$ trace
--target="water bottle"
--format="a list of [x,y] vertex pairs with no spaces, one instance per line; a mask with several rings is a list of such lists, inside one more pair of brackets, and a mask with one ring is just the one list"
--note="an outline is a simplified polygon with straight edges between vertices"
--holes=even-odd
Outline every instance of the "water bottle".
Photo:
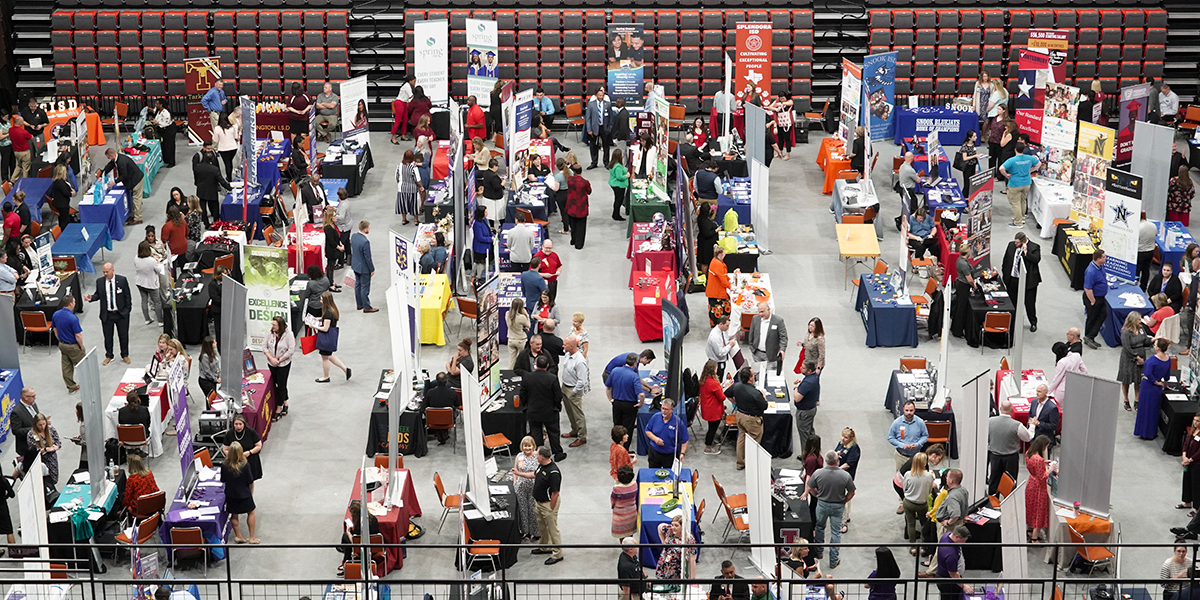
[[114,473],[116,468],[114,462],[110,458],[106,472],[106,478],[110,481],[115,481],[115,477]]

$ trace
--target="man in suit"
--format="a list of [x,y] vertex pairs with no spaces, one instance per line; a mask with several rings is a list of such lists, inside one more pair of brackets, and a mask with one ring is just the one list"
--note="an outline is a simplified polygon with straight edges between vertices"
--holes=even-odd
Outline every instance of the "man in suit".
[[118,410],[118,423],[125,426],[134,425],[142,425],[148,437],[150,430],[150,414],[148,408],[140,395],[135,390],[127,393],[126,398],[128,404]]
[[1053,399],[1048,397],[1048,386],[1041,383],[1036,389],[1036,396],[1030,403],[1028,423],[1034,427],[1034,437],[1044,435],[1050,439],[1052,445],[1054,445],[1061,418],[1057,402]]
[[565,355],[564,344],[564,339],[556,335],[555,332],[557,325],[553,319],[548,319],[543,327],[541,331],[542,345],[551,355],[555,357],[556,361],[560,359]]
[[194,179],[196,186],[196,195],[199,200],[207,223],[221,220],[220,205],[221,189],[230,190],[231,186],[222,174],[220,167],[206,159],[198,161],[193,164]]
[[555,460],[562,461],[566,456],[561,446],[559,425],[563,396],[557,377],[548,370],[551,365],[551,357],[543,353],[536,361],[536,370],[525,374],[522,379],[520,395],[525,403],[530,434],[534,439],[535,445],[542,446],[544,441],[549,445],[554,454]]
[[610,152],[612,122],[611,105],[605,95],[605,91],[602,86],[589,101],[585,113],[585,131],[591,154],[591,163],[587,169],[594,169],[598,167],[600,146],[603,146],[604,158],[606,162]]
[[306,207],[309,221],[314,223],[313,209],[319,205],[324,205],[326,202],[325,192],[320,182],[320,176],[316,173],[312,173],[309,178],[300,188],[302,200]]
[[113,359],[113,334],[115,328],[120,340],[121,357],[126,364],[130,363],[128,344],[129,317],[132,306],[132,299],[129,285],[126,277],[115,274],[113,263],[105,263],[102,268],[103,277],[97,280],[94,294],[85,295],[86,302],[100,302],[100,319],[103,327],[106,357],[101,364],[108,365]]
[[1009,243],[1005,252],[1002,265],[1003,280],[1011,299],[1015,302],[1017,298],[1016,258],[1023,258],[1025,271],[1024,279],[1025,289],[1024,303],[1026,315],[1029,320],[1031,332],[1037,332],[1037,313],[1036,309],[1037,287],[1041,280],[1040,269],[1040,245],[1035,242],[1029,240],[1024,232],[1016,232],[1013,241]]
[[109,161],[103,170],[104,175],[115,170],[117,181],[123,184],[130,199],[131,209],[131,215],[126,225],[142,224],[143,173],[136,163],[128,156],[117,152],[115,148],[110,147],[104,152]]
[[534,371],[533,367],[539,357],[545,356],[549,362],[548,367],[549,372],[557,377],[558,373],[558,361],[556,357],[543,347],[543,335],[535,334],[528,339],[528,346],[519,353],[514,363],[514,371],[519,375],[525,376]]
[[351,236],[352,256],[351,267],[355,275],[355,297],[357,309],[367,313],[379,312],[377,308],[372,307],[369,300],[370,282],[374,272],[370,243],[368,238],[370,225],[369,221],[364,220],[359,223],[358,232]]
[[19,457],[23,457],[29,450],[27,435],[34,425],[34,417],[41,412],[36,403],[36,391],[29,386],[21,389],[20,403],[12,410],[10,420],[12,429],[15,439],[15,448]]
[[625,106],[625,102],[624,98],[617,98],[613,103],[612,113],[613,117],[613,123],[610,136],[614,144],[620,142],[622,148],[627,150],[630,135],[629,120],[629,115]]
[[763,304],[758,315],[752,318],[747,341],[756,362],[766,362],[768,367],[781,365],[784,357],[788,342],[786,326],[782,318],[772,314],[769,304]]
[[700,168],[705,162],[711,158],[710,153],[699,150],[694,144],[693,134],[689,133],[685,137],[685,142],[679,146],[680,155],[686,161],[687,167],[686,172],[689,178],[695,174],[696,170]]

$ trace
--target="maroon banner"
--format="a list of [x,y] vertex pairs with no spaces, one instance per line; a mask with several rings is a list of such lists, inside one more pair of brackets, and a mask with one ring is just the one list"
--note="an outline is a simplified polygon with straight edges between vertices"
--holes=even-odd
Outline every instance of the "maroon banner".
[[191,143],[196,144],[211,140],[211,121],[208,110],[202,106],[201,100],[221,76],[219,57],[185,59],[185,94],[187,98],[188,132]]

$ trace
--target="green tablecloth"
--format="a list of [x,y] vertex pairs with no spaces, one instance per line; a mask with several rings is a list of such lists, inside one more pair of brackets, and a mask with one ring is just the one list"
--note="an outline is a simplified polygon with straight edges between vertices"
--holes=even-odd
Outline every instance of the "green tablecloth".
[[134,144],[143,144],[152,150],[146,155],[129,155],[143,172],[143,196],[148,198],[152,193],[152,183],[159,170],[163,166],[161,142],[157,140],[144,139],[137,135],[131,135]]
[[669,220],[672,218],[672,207],[669,203],[656,201],[654,202],[634,202],[629,204],[629,217],[627,220],[627,238],[631,233],[633,223],[642,222],[652,222],[655,214],[660,213]]

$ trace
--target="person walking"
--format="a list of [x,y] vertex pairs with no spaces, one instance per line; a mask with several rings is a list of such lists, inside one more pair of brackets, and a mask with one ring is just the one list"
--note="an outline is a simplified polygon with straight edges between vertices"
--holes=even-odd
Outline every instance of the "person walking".
[[624,164],[622,151],[618,148],[613,150],[612,155],[607,166],[609,173],[609,183],[614,195],[612,217],[614,221],[623,221],[626,219],[621,216],[621,210],[624,205],[629,183],[629,173]]
[[223,112],[218,118],[217,123],[212,130],[212,141],[216,151],[224,166],[226,180],[233,181],[234,165],[233,160],[241,145],[240,121],[232,121],[230,113]]
[[32,148],[35,144],[33,135],[27,131],[23,118],[19,115],[13,115],[9,133],[15,165],[11,180],[16,181],[29,175],[31,171],[32,159]]
[[689,441],[689,436],[687,426],[678,416],[674,415],[675,402],[670,398],[664,398],[661,403],[661,410],[659,416],[651,415],[644,432],[650,443],[647,448],[648,456],[648,467],[654,469],[670,469],[677,457],[681,463],[686,453]]
[[130,363],[128,343],[129,316],[132,306],[131,292],[126,277],[116,274],[112,263],[105,263],[102,268],[103,277],[96,281],[95,293],[84,296],[87,302],[99,301],[101,308],[99,317],[103,327],[106,357],[102,362],[103,366],[109,364],[114,359],[113,344],[114,328],[120,341],[120,350],[122,359],[126,364]]
[[[623,365],[606,369],[607,375],[604,380],[607,396],[612,408],[613,424],[623,426],[627,432],[635,432],[638,412],[645,400],[646,392],[643,387],[643,383],[637,370],[640,355],[634,353],[630,353],[625,356],[625,360]],[[623,445],[627,450],[629,442],[628,436]]]
[[368,236],[370,232],[370,221],[364,220],[359,222],[358,232],[351,236],[352,255],[351,266],[355,276],[355,292],[356,308],[366,313],[375,313],[379,310],[371,306],[369,298],[371,281],[375,271],[371,254],[371,248]]
[[1013,407],[1011,402],[1006,398],[1000,401],[999,414],[988,418],[988,440],[987,444],[988,460],[988,495],[996,495],[1003,474],[1008,474],[1014,483],[1017,481],[1021,443],[1033,440],[1032,426],[1022,424],[1012,417]]
[[928,439],[928,431],[923,420],[915,415],[915,404],[911,399],[903,404],[903,414],[895,419],[888,430],[887,439],[895,450],[894,459],[897,470],[920,450]]
[[267,360],[269,369],[272,376],[277,406],[274,420],[288,415],[288,403],[289,397],[288,382],[292,360],[295,348],[295,337],[282,316],[276,316],[272,319],[269,333],[264,337],[262,349]]
[[752,318],[748,338],[752,355],[756,362],[765,363],[767,368],[774,368],[777,373],[781,371],[788,340],[786,325],[782,317],[772,314],[771,306],[767,303],[762,303],[760,307],[760,312]]
[[558,515],[562,477],[558,466],[553,460],[550,447],[542,446],[538,449],[538,461],[539,467],[535,476],[534,491],[534,499],[537,504],[537,520],[543,546],[531,551],[536,555],[551,554],[543,564],[553,565],[563,561],[563,554],[560,547],[561,537],[558,525]]
[[1095,339],[1107,317],[1108,309],[1106,297],[1109,288],[1104,268],[1106,258],[1104,250],[1097,248],[1085,272],[1083,298],[1086,314],[1084,337],[1084,342],[1089,348],[1097,349],[1101,346]]
[[81,325],[78,318],[74,313],[76,302],[74,295],[69,293],[65,295],[62,307],[54,313],[51,320],[58,340],[58,347],[60,351],[62,376],[69,393],[74,395],[81,387],[74,381],[74,373],[75,367],[83,359],[85,355]]
[[205,222],[210,223],[221,220],[220,201],[221,190],[231,190],[231,184],[223,177],[214,157],[212,160],[205,159],[193,162],[193,172],[196,189],[195,195],[200,202]]
[[590,149],[591,161],[588,170],[599,167],[599,153],[602,146],[605,158],[609,155],[611,143],[610,133],[612,125],[611,105],[606,97],[604,88],[600,87],[589,101],[585,111],[584,128],[586,140]]
[[589,196],[592,190],[590,183],[581,176],[582,170],[579,165],[572,165],[572,175],[568,180],[568,197],[566,211],[571,220],[570,234],[572,246],[579,250],[583,249],[586,237],[587,219],[589,212]]
[[824,544],[826,526],[832,524],[829,553],[829,569],[835,569],[839,563],[839,550],[837,546],[841,541],[841,525],[844,514],[844,504],[854,497],[856,488],[853,479],[849,473],[839,468],[838,454],[832,450],[825,454],[825,466],[812,474],[806,482],[806,492],[817,497],[816,517],[813,541],[817,544]]
[[1000,173],[1008,179],[1007,188],[1008,199],[1012,210],[1013,219],[1008,226],[1019,228],[1024,226],[1028,195],[1032,180],[1031,176],[1040,166],[1040,161],[1036,156],[1025,154],[1026,144],[1018,142],[1015,147],[1016,154],[1012,157],[1007,159],[1000,167]]
[[[861,458],[861,448],[857,443],[856,432],[851,428],[847,427],[842,430],[839,441],[834,450],[839,456],[839,467],[849,473],[852,479],[856,478],[857,467]],[[851,507],[851,502],[847,501],[844,507],[844,515],[841,527],[843,533],[847,533],[850,521]]]
[[796,387],[793,398],[797,413],[796,418],[796,424],[799,440],[799,447],[806,448],[807,440],[816,435],[814,425],[815,416],[820,402],[820,376],[816,371],[815,362],[807,361],[802,366],[803,379],[793,380]]
[[343,263],[344,251],[345,247],[341,240],[340,232],[336,226],[336,212],[331,210],[326,210],[323,215],[322,228],[325,238],[324,250],[326,270],[325,275],[329,282],[330,289],[336,293],[341,291],[341,286],[337,283],[336,272]]
[[315,328],[317,332],[316,346],[322,359],[323,377],[314,380],[318,383],[330,383],[330,365],[336,366],[345,373],[346,381],[352,377],[352,371],[339,358],[334,355],[338,347],[339,334],[338,323],[340,313],[336,305],[332,291],[324,291],[321,296],[321,305],[322,309],[321,324]]
[[[1018,261],[1023,260],[1025,293],[1024,301],[1025,312],[1030,324],[1030,332],[1037,332],[1037,313],[1036,309],[1037,287],[1041,281],[1040,268],[1040,245],[1030,240],[1024,232],[1019,231],[1008,245],[1003,258],[1002,269],[1003,282],[1011,298],[1015,302],[1017,294],[1018,282]],[[1013,196],[1009,195],[1010,203]]]
[[752,370],[748,367],[744,367],[737,372],[737,381],[726,390],[725,395],[732,400],[736,408],[736,419],[738,431],[736,469],[742,471],[745,467],[745,440],[748,435],[757,442],[761,442],[763,431],[762,421],[764,412],[768,405],[761,391],[754,386],[755,378]]
[[587,424],[584,409],[584,396],[590,389],[590,379],[588,363],[579,346],[579,340],[572,335],[563,340],[564,356],[561,361],[560,370],[564,402],[570,424],[570,430],[561,437],[569,439],[574,438],[569,447],[578,447],[587,443]]
[[555,460],[563,460],[567,457],[561,446],[560,437],[560,417],[563,401],[563,391],[554,375],[549,372],[550,357],[542,353],[535,361],[535,370],[523,375],[520,390],[520,397],[524,399],[530,433],[538,447],[547,442],[553,451]]

